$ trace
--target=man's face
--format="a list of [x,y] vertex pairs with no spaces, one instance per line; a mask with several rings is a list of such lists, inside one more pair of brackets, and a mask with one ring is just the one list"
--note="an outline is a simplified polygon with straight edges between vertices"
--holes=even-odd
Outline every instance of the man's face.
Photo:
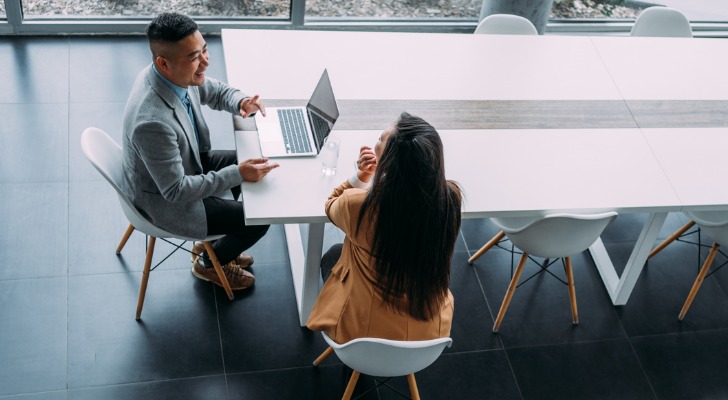
[[205,80],[205,71],[209,65],[209,56],[206,42],[199,31],[195,31],[194,33],[167,47],[163,55],[158,56],[155,62],[160,73],[172,82],[181,87],[195,86],[199,86],[203,84]]

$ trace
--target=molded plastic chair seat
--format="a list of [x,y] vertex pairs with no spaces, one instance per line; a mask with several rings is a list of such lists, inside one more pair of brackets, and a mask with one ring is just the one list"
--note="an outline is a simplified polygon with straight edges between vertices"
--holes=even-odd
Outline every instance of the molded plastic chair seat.
[[679,320],[683,320],[703,282],[712,264],[721,244],[728,244],[728,211],[686,211],[685,214],[689,216],[700,228],[704,232],[710,236],[714,241],[710,251],[687,297],[678,317]]
[[542,217],[525,218],[521,217],[503,218],[492,218],[493,223],[502,229],[514,245],[523,251],[515,272],[512,278],[493,327],[493,332],[497,332],[501,324],[514,293],[519,279],[529,255],[546,258],[563,258],[570,298],[573,324],[578,324],[578,312],[570,256],[581,253],[594,243],[608,225],[617,215],[616,211],[596,214],[553,214]]
[[82,134],[81,143],[84,154],[92,164],[111,185],[116,192],[122,209],[130,224],[115,251],[118,255],[135,229],[140,231],[149,236],[149,240],[140,291],[136,315],[136,320],[140,319],[142,309],[151,266],[156,238],[169,238],[190,241],[202,241],[228,296],[232,300],[234,296],[224,273],[211,246],[210,242],[220,238],[224,235],[214,235],[203,238],[187,237],[171,233],[153,224],[142,214],[136,208],[121,190],[120,185],[122,178],[122,149],[107,133],[100,129],[91,127],[84,130]]
[[452,338],[442,338],[420,341],[400,341],[377,338],[358,338],[343,344],[339,344],[332,340],[326,333],[322,332],[323,337],[330,347],[315,360],[313,366],[318,365],[334,351],[344,364],[354,370],[342,399],[349,399],[354,391],[360,372],[370,376],[383,377],[407,376],[410,389],[413,399],[419,399],[414,373],[419,372],[433,363],[446,347],[450,347],[452,343]]
[[515,35],[538,35],[538,31],[530,20],[520,16],[508,14],[492,14],[480,21],[474,32],[476,34],[492,34]]
[[689,38],[693,37],[692,30],[689,20],[678,9],[657,6],[647,8],[640,13],[629,35],[637,37],[682,37]]

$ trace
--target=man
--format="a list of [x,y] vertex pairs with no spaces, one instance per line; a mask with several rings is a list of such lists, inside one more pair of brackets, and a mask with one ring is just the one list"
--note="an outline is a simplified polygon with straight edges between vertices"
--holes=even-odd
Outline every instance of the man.
[[[250,159],[237,164],[235,150],[219,151],[211,150],[209,130],[200,108],[203,103],[213,109],[239,113],[245,118],[259,111],[265,116],[265,109],[258,96],[249,97],[238,90],[204,75],[209,63],[207,44],[191,18],[175,13],[162,13],[151,22],[146,31],[154,62],[140,72],[134,84],[125,110],[123,124],[123,172],[122,189],[138,209],[156,225],[175,234],[198,238],[221,234],[226,235],[212,245],[233,291],[253,286],[254,276],[244,269],[254,262],[252,257],[242,252],[258,241],[268,231],[268,226],[245,226],[242,202],[219,198],[214,195],[230,188],[236,198],[240,192],[239,185],[244,181],[257,182],[279,165],[264,158]],[[192,272],[196,277],[222,285],[201,243],[196,243],[193,249],[193,265]]]

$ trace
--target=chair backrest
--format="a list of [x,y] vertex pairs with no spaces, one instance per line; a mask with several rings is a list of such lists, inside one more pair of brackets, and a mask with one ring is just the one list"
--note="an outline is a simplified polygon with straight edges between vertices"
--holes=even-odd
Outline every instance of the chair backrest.
[[685,211],[685,214],[694,221],[696,222],[699,227],[717,243],[722,246],[728,245],[728,211]]
[[376,338],[358,338],[343,344],[337,344],[324,332],[322,332],[324,338],[344,364],[361,373],[372,376],[385,377],[403,376],[418,372],[432,364],[439,356],[446,347],[451,347],[452,338],[443,338],[420,341],[399,341]]
[[520,16],[508,14],[492,14],[480,21],[474,32],[476,34],[492,34],[515,35],[538,35],[538,31],[530,20]]
[[574,255],[582,252],[594,243],[608,225],[618,215],[615,211],[595,214],[552,214],[526,221],[522,218],[493,218],[492,221],[503,230],[514,245],[523,251],[535,256],[549,258],[560,258]]
[[180,237],[155,226],[142,215],[123,193],[120,186],[122,178],[122,149],[108,134],[101,129],[90,127],[83,131],[81,139],[81,144],[83,152],[86,157],[91,163],[111,185],[117,193],[123,212],[131,224],[138,230],[148,235],[161,238]]
[[640,13],[631,31],[631,36],[648,37],[684,37],[689,38],[693,36],[691,26],[689,20],[677,9],[666,7],[657,6],[647,8]]

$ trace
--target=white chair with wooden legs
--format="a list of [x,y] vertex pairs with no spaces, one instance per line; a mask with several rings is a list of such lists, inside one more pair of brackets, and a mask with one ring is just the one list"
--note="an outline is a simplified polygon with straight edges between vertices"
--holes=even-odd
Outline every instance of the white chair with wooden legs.
[[139,230],[148,236],[148,244],[135,319],[140,319],[152,262],[156,239],[177,239],[187,241],[203,241],[206,250],[214,266],[216,272],[229,299],[234,299],[233,292],[212,248],[210,242],[219,239],[222,235],[209,236],[204,238],[185,237],[171,233],[154,225],[136,209],[134,205],[129,201],[120,189],[120,184],[122,177],[122,149],[107,133],[100,129],[91,127],[84,130],[81,139],[82,148],[85,156],[111,185],[117,193],[121,207],[130,224],[116,250],[119,255],[134,230]]
[[484,18],[478,24],[474,32],[476,34],[492,34],[515,35],[538,35],[538,31],[530,20],[520,16],[508,14],[493,14]]
[[714,242],[708,255],[700,270],[694,283],[679,314],[678,319],[683,320],[693,301],[705,278],[710,269],[716,255],[719,251],[720,244],[724,244],[728,243],[728,212],[724,211],[697,211],[693,212],[687,211],[685,213],[698,225],[701,230],[712,238]]
[[360,374],[386,378],[406,375],[413,400],[420,400],[414,374],[431,365],[439,356],[446,347],[450,347],[452,343],[452,338],[443,338],[420,341],[400,341],[375,338],[358,338],[343,344],[339,344],[332,340],[326,333],[322,332],[323,337],[329,346],[313,363],[314,367],[318,365],[334,351],[342,362],[354,371],[343,394],[342,400],[347,400],[351,398]]
[[533,256],[554,259],[563,257],[571,306],[572,320],[573,325],[578,324],[578,311],[570,256],[581,253],[594,243],[611,221],[617,217],[617,212],[606,212],[597,214],[555,214],[534,218],[523,217],[493,218],[493,222],[502,229],[515,246],[523,252],[515,272],[511,280],[493,327],[493,333],[498,331],[512,299],[522,272],[529,256]]
[[675,232],[664,240],[657,246],[648,254],[648,259],[653,257],[673,242],[680,239],[682,236],[687,235],[694,232],[686,233],[686,232],[695,225],[695,221],[691,220],[682,227]]
[[689,20],[677,9],[667,7],[655,6],[644,9],[639,15],[629,35],[639,37],[682,37],[689,38],[693,37],[692,30]]

